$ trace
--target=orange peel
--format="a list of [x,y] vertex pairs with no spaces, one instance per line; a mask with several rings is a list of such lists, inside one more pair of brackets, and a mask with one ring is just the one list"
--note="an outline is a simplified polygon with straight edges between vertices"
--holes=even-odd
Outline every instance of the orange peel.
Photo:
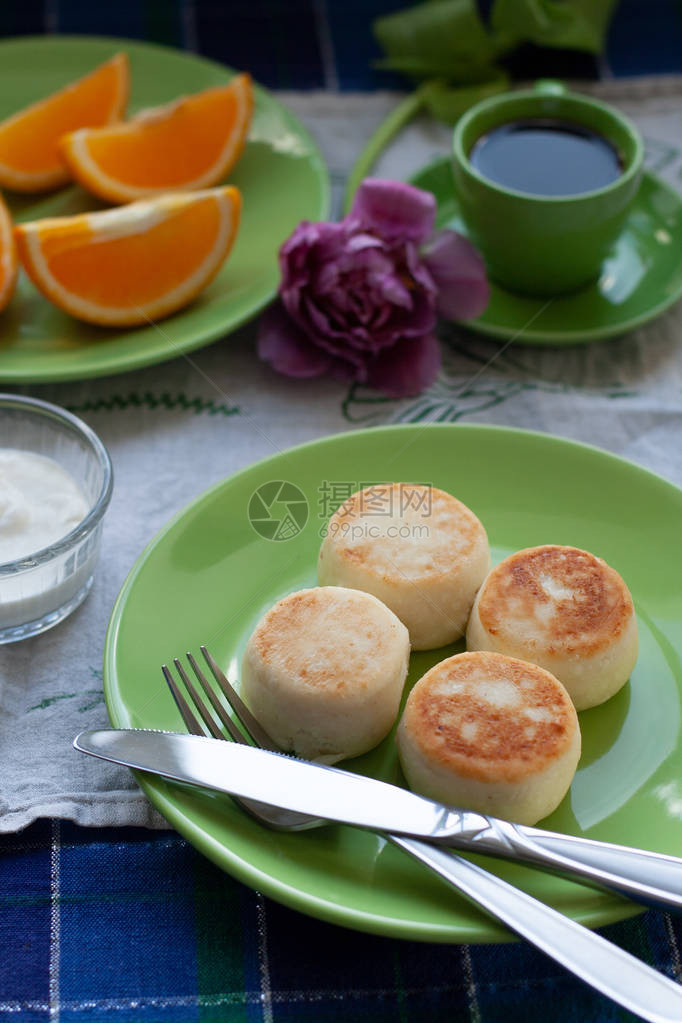
[[20,259],[31,280],[52,303],[78,319],[107,326],[131,326],[155,321],[186,305],[214,278],[230,252],[238,230],[242,196],[236,188],[227,186],[208,190],[167,195],[100,212],[45,219],[19,225],[14,229]]
[[0,123],[0,187],[27,193],[35,193],[49,190],[67,184],[71,176],[58,144],[64,134],[82,128],[103,126],[119,120],[125,111],[129,89],[129,65],[127,55],[119,53],[86,75],[62,89],[14,114]]
[[11,216],[4,201],[0,197],[0,311],[4,310],[11,299],[15,289],[18,267],[17,251],[13,233],[13,226]]
[[251,120],[253,101],[251,78],[248,74],[239,74],[227,85],[207,89],[165,105],[142,111],[125,123],[94,129],[85,128],[66,135],[61,141],[61,150],[72,175],[82,186],[102,200],[114,203],[125,203],[175,190],[186,191],[209,187],[224,179],[243,151]]

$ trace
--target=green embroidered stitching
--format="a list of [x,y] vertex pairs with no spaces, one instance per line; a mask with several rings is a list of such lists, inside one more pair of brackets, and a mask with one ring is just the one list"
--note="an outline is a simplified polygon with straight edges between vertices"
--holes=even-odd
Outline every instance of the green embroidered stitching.
[[68,405],[68,410],[77,414],[91,412],[125,410],[132,408],[145,408],[153,411],[160,409],[171,411],[178,409],[196,414],[206,413],[228,417],[241,414],[241,407],[222,403],[218,403],[211,399],[189,398],[182,392],[175,395],[164,392],[157,396],[148,391],[141,394],[133,392],[126,395],[114,395],[108,398],[101,398]]
[[[518,374],[534,376],[533,356],[516,349],[505,350],[494,362],[492,373],[481,375],[475,371],[470,384],[461,379],[461,369],[453,367],[453,357],[458,357],[479,367],[479,372],[489,365],[489,354],[484,350],[479,352],[471,342],[463,344],[454,332],[444,327],[441,332],[444,345],[445,366],[443,372],[431,388],[401,406],[400,400],[365,392],[363,386],[357,383],[351,384],[341,404],[342,414],[348,422],[368,426],[387,421],[398,423],[417,423],[427,419],[434,422],[456,422],[466,416],[484,412],[524,393],[533,391],[549,394],[563,394],[580,393],[580,387],[562,380],[519,379]],[[601,395],[610,399],[637,396],[637,390],[628,389],[616,380],[605,381],[598,389]],[[451,376],[448,369],[458,375]]]
[[40,710],[49,708],[59,701],[72,699],[80,696],[91,697],[88,701],[78,707],[78,713],[84,713],[105,702],[102,686],[103,678],[102,670],[89,665],[90,676],[101,684],[97,688],[84,690],[79,693],[70,693],[58,694],[44,699],[38,704],[28,708],[28,711]]
[[45,698],[38,704],[28,708],[28,711],[41,710],[46,709],[63,700],[69,700],[79,697],[91,697],[87,701],[78,707],[79,713],[84,713],[103,703],[104,701],[104,695],[101,689],[90,689],[77,693],[72,693],[58,694],[54,696]]

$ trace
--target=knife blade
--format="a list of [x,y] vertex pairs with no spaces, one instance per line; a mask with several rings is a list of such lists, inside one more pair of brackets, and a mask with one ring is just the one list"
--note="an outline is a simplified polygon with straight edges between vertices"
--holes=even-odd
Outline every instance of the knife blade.
[[374,831],[386,831],[431,840],[446,840],[461,833],[487,827],[487,819],[481,815],[451,808],[385,782],[332,767],[302,761],[290,756],[236,743],[223,742],[190,734],[134,729],[85,731],[75,738],[74,747],[79,751],[130,767],[227,794],[261,802]]
[[135,729],[84,731],[73,742],[77,750],[128,767],[289,810],[386,834],[407,836],[461,850],[509,859],[569,877],[579,882],[625,895],[645,904],[682,910],[682,861],[676,857],[515,824],[478,813],[441,804],[394,785],[334,767],[299,760],[294,757],[249,746],[181,733]]

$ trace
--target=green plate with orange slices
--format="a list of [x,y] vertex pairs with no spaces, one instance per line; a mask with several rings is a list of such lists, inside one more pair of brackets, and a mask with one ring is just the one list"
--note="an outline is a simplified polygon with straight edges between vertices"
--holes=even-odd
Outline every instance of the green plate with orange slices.
[[[261,311],[275,294],[279,278],[277,255],[280,245],[302,219],[325,219],[329,205],[329,178],[317,146],[300,122],[265,89],[255,86],[255,110],[245,150],[227,179],[243,193],[242,220],[235,246],[218,275],[193,303],[155,325],[121,329],[104,328],[77,321],[48,302],[21,271],[15,296],[0,317],[0,382],[19,384],[80,379],[125,371],[176,357],[225,336]],[[118,52],[126,52],[130,60],[131,92],[128,113],[170,102],[179,96],[229,82],[235,72],[224,66],[164,47],[118,39],[60,36],[11,39],[0,43],[0,120],[84,75]],[[4,194],[15,221],[25,221],[102,209],[104,205],[79,187],[72,185],[46,195]]]

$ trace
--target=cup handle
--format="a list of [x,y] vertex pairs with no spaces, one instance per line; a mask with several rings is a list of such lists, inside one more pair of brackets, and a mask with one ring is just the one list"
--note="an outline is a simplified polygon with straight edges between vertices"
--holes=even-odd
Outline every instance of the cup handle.
[[557,80],[551,79],[539,79],[534,83],[533,90],[542,95],[549,97],[557,97],[566,95],[569,91],[563,83]]

